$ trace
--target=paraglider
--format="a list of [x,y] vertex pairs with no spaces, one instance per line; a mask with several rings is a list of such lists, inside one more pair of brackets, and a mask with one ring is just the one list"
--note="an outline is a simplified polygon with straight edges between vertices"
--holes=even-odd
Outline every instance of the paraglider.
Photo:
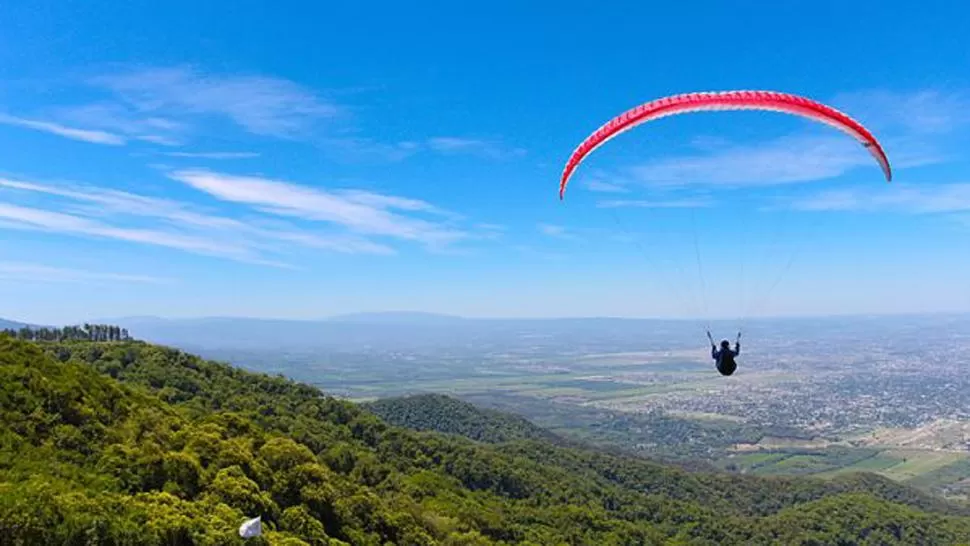
[[581,162],[592,152],[614,137],[643,123],[673,115],[693,112],[723,110],[757,110],[774,111],[797,115],[832,126],[852,136],[869,151],[879,164],[888,183],[893,178],[889,161],[881,145],[865,127],[847,115],[831,107],[801,96],[773,91],[725,91],[691,93],[669,96],[642,104],[629,110],[610,120],[582,141],[569,158],[560,179],[559,195],[562,200],[568,181]]
[[[866,148],[879,165],[887,182],[892,182],[892,170],[887,156],[881,144],[866,127],[846,114],[832,107],[798,95],[774,91],[758,90],[734,90],[736,91],[698,92],[674,95],[646,102],[612,118],[582,141],[570,155],[561,175],[559,187],[559,198],[563,199],[568,182],[580,164],[596,149],[622,133],[647,122],[674,115],[695,112],[725,110],[758,110],[779,112],[799,116],[831,126],[849,135]],[[733,351],[728,340],[722,341],[720,350],[715,344],[708,329],[708,337],[711,342],[711,354],[720,373],[725,376],[732,375],[738,366],[735,357],[740,353],[740,331]],[[701,260],[698,252],[697,260],[699,270]],[[695,250],[697,244],[695,232]]]
[[735,359],[740,353],[740,344],[741,332],[738,333],[734,349],[730,349],[730,342],[725,339],[720,342],[720,349],[716,346],[709,331],[706,333],[711,343],[711,357],[715,361],[717,370],[724,376],[731,376],[737,368],[737,363]]

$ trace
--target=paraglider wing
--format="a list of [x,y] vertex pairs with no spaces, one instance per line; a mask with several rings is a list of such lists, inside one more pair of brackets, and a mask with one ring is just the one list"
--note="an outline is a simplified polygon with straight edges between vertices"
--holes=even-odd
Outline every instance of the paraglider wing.
[[609,121],[584,140],[575,150],[567,162],[561,178],[559,193],[562,200],[568,182],[578,165],[593,151],[618,135],[643,123],[672,115],[699,111],[720,110],[767,110],[799,115],[834,127],[850,135],[866,147],[880,165],[888,183],[892,177],[889,161],[880,144],[866,128],[847,115],[831,107],[797,95],[771,91],[725,91],[681,94],[650,101],[627,111]]

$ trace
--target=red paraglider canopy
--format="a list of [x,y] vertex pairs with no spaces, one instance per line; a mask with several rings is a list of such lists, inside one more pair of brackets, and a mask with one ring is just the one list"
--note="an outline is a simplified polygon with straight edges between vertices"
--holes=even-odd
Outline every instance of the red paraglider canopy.
[[640,124],[671,115],[708,110],[767,110],[799,115],[834,127],[848,134],[865,146],[878,162],[885,175],[887,182],[891,181],[892,175],[888,159],[881,145],[865,127],[847,115],[831,107],[797,95],[771,91],[726,91],[681,94],[650,101],[627,111],[609,121],[584,140],[575,150],[567,162],[561,178],[559,193],[562,200],[568,181],[577,167],[594,150],[616,136]]

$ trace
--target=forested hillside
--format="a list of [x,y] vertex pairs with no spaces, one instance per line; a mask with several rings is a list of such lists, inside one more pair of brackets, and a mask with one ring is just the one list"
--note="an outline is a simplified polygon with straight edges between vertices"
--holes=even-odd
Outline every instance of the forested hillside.
[[477,407],[469,403],[439,394],[424,394],[411,396],[383,399],[363,405],[388,423],[420,431],[433,431],[460,435],[474,440],[493,443],[532,439],[556,442],[562,441],[555,435],[533,424],[524,418],[499,411]]
[[377,545],[592,544],[959,544],[970,535],[970,519],[963,509],[868,474],[829,482],[804,479],[770,479],[714,474],[694,474],[641,460],[528,439],[498,445],[393,427],[355,405],[326,397],[312,387],[203,360],[179,351],[132,341],[31,342],[0,336],[0,542],[14,544],[242,544],[235,530],[246,517],[263,516],[265,533],[248,544]]

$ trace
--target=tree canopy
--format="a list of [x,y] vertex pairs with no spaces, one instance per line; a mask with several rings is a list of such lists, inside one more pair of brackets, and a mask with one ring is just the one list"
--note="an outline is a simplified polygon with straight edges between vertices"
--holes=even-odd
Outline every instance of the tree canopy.
[[[804,478],[764,478],[712,473],[693,473],[633,457],[558,444],[543,438],[499,430],[502,443],[479,442],[453,435],[414,431],[390,425],[359,406],[324,395],[318,389],[276,376],[252,373],[175,350],[136,341],[25,341],[0,333],[0,538],[8,544],[161,544],[460,545],[809,544],[954,544],[970,536],[970,520],[965,509],[868,473],[827,481]],[[257,515],[264,520],[264,536],[245,540],[236,533],[241,522]]]

